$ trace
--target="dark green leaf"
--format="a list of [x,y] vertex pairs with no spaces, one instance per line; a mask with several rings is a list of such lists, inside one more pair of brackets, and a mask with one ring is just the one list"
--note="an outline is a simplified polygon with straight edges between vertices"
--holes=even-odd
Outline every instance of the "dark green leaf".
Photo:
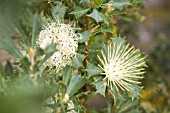
[[23,57],[21,60],[21,67],[24,71],[25,74],[29,75],[31,73],[30,66],[31,64],[28,58],[27,57]]
[[5,73],[6,71],[5,76],[7,76],[11,78],[9,79],[14,79],[14,76],[13,69],[12,65],[10,61],[7,61],[7,64],[5,66]]

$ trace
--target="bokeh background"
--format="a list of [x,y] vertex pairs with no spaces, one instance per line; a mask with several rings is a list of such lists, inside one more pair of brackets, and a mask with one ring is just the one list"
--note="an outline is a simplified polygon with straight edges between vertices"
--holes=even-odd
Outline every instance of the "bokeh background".
[[[120,30],[116,31],[122,36],[126,36],[127,40],[132,44],[141,49],[141,51],[148,55],[148,67],[146,75],[145,73],[145,78],[143,81],[144,90],[142,91],[141,100],[139,106],[139,107],[143,112],[150,113],[170,113],[170,0],[143,0],[143,5],[141,5],[141,7],[134,8],[133,10],[126,11],[128,12],[126,17],[122,16],[118,17],[115,18],[115,22],[117,20],[118,29]],[[89,109],[92,108],[100,109],[101,108],[105,105],[105,101],[101,96],[97,95],[88,100],[89,105]],[[1,50],[0,53],[0,59],[5,65],[5,60],[8,59],[13,59],[13,57],[6,52]],[[10,4],[11,6],[14,4]],[[13,8],[16,10],[18,9]]]

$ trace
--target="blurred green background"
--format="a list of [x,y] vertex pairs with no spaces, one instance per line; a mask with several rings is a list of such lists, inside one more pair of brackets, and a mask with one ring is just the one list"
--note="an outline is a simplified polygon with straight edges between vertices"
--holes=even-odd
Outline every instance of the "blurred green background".
[[[170,0],[143,0],[144,5],[141,6],[129,11],[126,16],[120,16],[115,18],[115,20],[119,20],[115,23],[118,25],[118,33],[122,36],[126,36],[127,40],[148,55],[148,68],[146,73],[143,82],[144,89],[141,96],[141,100],[139,108],[146,113],[170,113],[170,12]],[[16,7],[12,7],[11,9],[5,8],[0,9],[0,13],[7,12],[2,14],[7,14],[12,11],[15,15],[0,15],[0,30],[5,29],[3,25],[8,27],[8,20],[1,20],[1,17],[4,16],[8,17],[8,19],[12,19],[14,23],[17,19],[17,16],[21,14],[20,6]],[[6,59],[12,59],[13,57],[4,51],[0,51],[0,59],[4,64]],[[96,107],[94,108],[99,108],[103,106],[98,102],[99,104],[93,103],[93,99],[96,100],[96,96],[89,101],[91,108]],[[0,0],[0,4],[6,1],[4,0]],[[14,6],[12,3],[8,5]],[[16,1],[14,3],[18,4]],[[8,16],[13,16],[9,17]],[[103,101],[105,100],[100,100]]]

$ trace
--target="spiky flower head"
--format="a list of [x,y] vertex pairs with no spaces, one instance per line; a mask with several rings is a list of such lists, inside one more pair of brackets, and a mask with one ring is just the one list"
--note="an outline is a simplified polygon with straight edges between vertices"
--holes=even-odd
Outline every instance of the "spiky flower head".
[[118,91],[119,91],[119,89],[126,91],[133,90],[133,87],[130,87],[134,85],[140,84],[139,80],[142,78],[143,78],[144,71],[146,66],[146,58],[140,51],[140,50],[134,48],[134,46],[130,47],[129,48],[129,44],[116,43],[112,43],[114,44],[104,45],[102,50],[101,51],[101,57],[98,56],[99,59],[101,63],[102,64],[98,66],[105,72],[101,74],[106,76],[104,77],[106,78],[103,79],[107,81],[107,85],[112,91],[113,87]]
[[40,32],[39,37],[36,44],[41,48],[44,49],[51,44],[54,43],[58,46],[56,46],[57,51],[46,61],[44,65],[49,67],[50,68],[55,68],[55,71],[58,71],[64,67],[68,64],[70,64],[76,53],[76,52],[78,45],[78,37],[75,33],[75,32],[69,24],[65,24],[53,21],[53,22],[50,23],[46,25],[44,29]]

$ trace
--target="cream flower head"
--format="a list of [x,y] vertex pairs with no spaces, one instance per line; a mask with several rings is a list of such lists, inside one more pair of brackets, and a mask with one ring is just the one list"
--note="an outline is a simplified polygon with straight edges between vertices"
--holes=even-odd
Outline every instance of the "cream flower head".
[[78,47],[78,37],[75,33],[75,32],[69,24],[65,24],[53,21],[45,26],[45,29],[44,29],[40,32],[39,37],[36,44],[41,48],[44,49],[53,42],[54,43],[57,45],[56,48],[59,51],[57,51],[46,61],[44,65],[49,67],[50,68],[55,68],[56,73],[57,72],[68,64],[70,64],[76,53],[76,51]]
[[133,88],[131,87],[135,84],[140,84],[139,80],[144,77],[141,75],[144,74],[144,70],[146,65],[146,56],[145,58],[141,52],[137,49],[133,48],[135,47],[133,46],[129,48],[129,44],[125,45],[126,44],[116,43],[112,43],[114,44],[104,45],[102,50],[101,51],[101,57],[98,56],[99,59],[101,63],[102,64],[98,66],[105,72],[101,74],[105,75],[104,81],[105,80],[107,80],[107,86],[109,86],[112,91],[113,87],[115,88],[118,92],[119,88],[124,91],[128,91]]

